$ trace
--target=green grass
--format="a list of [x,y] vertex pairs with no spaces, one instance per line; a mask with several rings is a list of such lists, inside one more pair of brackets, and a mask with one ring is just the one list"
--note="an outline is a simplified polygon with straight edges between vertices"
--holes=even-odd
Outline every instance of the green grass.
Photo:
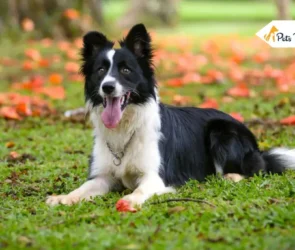
[[[68,193],[83,183],[87,176],[87,164],[92,144],[91,128],[78,123],[73,124],[60,118],[50,118],[46,119],[31,119],[18,123],[0,121],[0,127],[2,132],[0,150],[0,180],[1,184],[0,197],[0,246],[5,249],[73,249],[197,249],[293,249],[295,245],[294,233],[295,225],[295,173],[290,171],[282,176],[275,175],[266,177],[258,176],[236,184],[219,178],[210,177],[206,183],[192,181],[178,190],[176,194],[153,198],[144,205],[141,211],[135,214],[118,214],[115,209],[115,202],[125,194],[113,193],[96,199],[92,202],[84,202],[71,207],[59,206],[52,208],[45,205],[45,197],[50,194]],[[282,97],[278,97],[270,103],[265,103],[259,98],[250,102],[246,100],[235,101],[235,105],[222,105],[221,110],[234,111],[240,110],[245,117],[250,118],[255,112],[274,119],[285,116],[290,111],[290,105],[285,106],[276,113],[272,110]],[[294,128],[275,127],[266,129],[259,136],[259,140],[267,146],[294,146]],[[82,104],[82,85],[67,83],[68,97],[66,101],[57,105],[63,110],[67,107],[76,107]],[[176,92],[196,97],[197,92],[213,97],[218,97],[229,86],[201,87],[191,85]],[[178,202],[153,205],[149,202],[169,198],[178,198],[187,197],[205,199],[216,207],[212,207],[202,203]],[[34,161],[29,160],[24,163],[10,163],[5,159],[11,150],[21,153],[27,153],[35,157]],[[11,140],[16,144],[13,149],[7,149],[4,144]],[[259,130],[259,127],[252,127],[253,131]],[[12,183],[7,181],[16,178]],[[254,108],[258,103],[260,108]]]
[[194,22],[188,23],[183,22],[178,25],[174,27],[167,28],[165,27],[161,27],[155,28],[159,35],[164,35],[172,34],[176,36],[181,35],[191,35],[197,37],[201,40],[205,37],[212,36],[212,34],[216,35],[233,34],[238,34],[242,36],[250,36],[254,37],[256,33],[266,25],[266,23],[260,22],[241,22],[239,21],[233,22],[203,21],[198,22]]
[[[210,1],[203,1],[196,0],[194,1],[180,1],[179,6],[179,17],[181,22],[211,21],[216,21],[220,22],[233,21],[233,22],[240,21],[244,21],[248,22],[255,21],[261,21],[268,22],[276,19],[276,8],[275,4],[271,1]],[[128,7],[128,1],[106,1],[104,5],[105,16],[106,20],[110,21],[114,21],[125,13]],[[295,15],[295,9],[291,4],[291,11],[294,18]]]
[[[192,34],[201,36],[216,33],[221,34],[238,33],[244,35],[254,35],[269,22],[276,19],[277,14],[276,7],[273,1],[202,1],[196,0],[194,1],[180,1],[179,6],[179,23],[175,27],[169,28],[156,28],[160,33],[167,34],[172,32],[179,35],[184,34]],[[104,5],[104,10],[106,22],[114,22],[124,14],[128,7],[128,1],[106,1]],[[295,17],[295,10],[294,3],[292,3],[291,12],[293,17]]]
[[[276,7],[274,3],[270,1],[229,1],[182,1],[180,4],[180,19],[184,22],[207,21],[212,21],[212,20],[221,22],[226,21],[243,21],[247,22],[260,21],[268,22],[275,19],[276,15]],[[292,7],[292,14],[295,15],[295,9]]]
[[[102,197],[98,197],[92,202],[85,202],[69,207],[65,206],[49,207],[45,204],[46,195],[68,193],[83,183],[87,177],[88,159],[92,145],[92,131],[91,126],[69,121],[62,117],[63,111],[83,105],[83,85],[66,80],[67,99],[54,103],[58,111],[56,116],[45,118],[30,118],[20,122],[0,120],[1,137],[0,142],[0,249],[111,249],[225,249],[245,249],[286,250],[295,248],[295,172],[289,171],[282,175],[258,176],[236,183],[212,176],[203,184],[193,180],[178,189],[176,193],[153,198],[145,203],[141,210],[134,214],[121,214],[116,212],[114,203],[129,191],[122,193],[112,193]],[[184,88],[172,89],[163,89],[192,97],[192,105],[197,105],[202,102],[203,96],[216,98],[220,103],[220,109],[226,112],[239,112],[248,120],[258,117],[278,120],[294,112],[295,97],[291,94],[281,94],[270,100],[265,100],[260,94],[263,88],[274,89],[272,83],[254,88],[258,95],[251,99],[238,99],[233,103],[222,103],[221,98],[226,90],[232,86],[231,82],[227,81],[219,85],[188,85]],[[295,128],[272,125],[252,125],[251,129],[257,137],[263,150],[273,146],[284,146],[295,147],[294,137]],[[20,80],[29,77],[31,73],[22,72],[18,65],[7,67],[0,65],[0,91],[7,91],[10,82]],[[3,42],[0,46],[0,54],[23,60],[23,50],[28,44],[14,44]],[[214,204],[214,208],[203,203],[187,202],[164,203],[155,205],[150,203],[171,198],[183,198],[186,197],[202,199]],[[7,155],[12,151],[30,154],[33,158],[24,162],[10,162]],[[47,75],[50,71],[63,73],[63,63],[52,65],[50,70],[39,70],[33,73]],[[64,62],[65,55],[55,48],[43,49],[42,54],[53,55],[58,53]],[[171,103],[171,95],[162,95],[162,101]],[[8,150],[5,144],[11,141],[16,145]],[[262,67],[251,62],[251,67],[257,69]],[[279,69],[284,66],[276,65]]]
[[[281,176],[255,177],[236,184],[219,178],[210,177],[206,183],[191,182],[179,189],[176,194],[158,197],[154,197],[151,202],[173,197],[177,198],[188,197],[202,199],[212,203],[215,207],[200,203],[178,202],[152,205],[149,200],[137,214],[120,214],[116,212],[114,204],[124,194],[114,193],[96,199],[92,202],[84,202],[71,207],[59,206],[52,208],[45,205],[45,198],[48,194],[69,192],[83,183],[87,175],[87,158],[91,149],[91,128],[84,129],[82,125],[58,120],[44,119],[31,119],[15,126],[2,120],[0,124],[2,132],[0,174],[1,189],[0,214],[0,247],[6,249],[120,249],[262,249],[293,249],[295,245],[294,233],[295,225],[295,173],[289,172]],[[10,152],[2,144],[8,141],[14,141],[16,145],[14,149],[18,152],[31,154],[36,160],[23,163],[10,163],[3,159]],[[285,144],[291,146],[295,146],[289,139],[294,130],[285,130],[276,138],[268,138],[273,145]],[[17,179],[9,184],[7,180],[13,176]],[[269,128],[268,135],[275,131]]]

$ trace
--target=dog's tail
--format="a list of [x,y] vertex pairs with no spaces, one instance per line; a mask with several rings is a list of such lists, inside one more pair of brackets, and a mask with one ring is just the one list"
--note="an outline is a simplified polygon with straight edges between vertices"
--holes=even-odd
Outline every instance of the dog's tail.
[[238,173],[248,177],[252,176],[260,172],[267,173],[283,173],[286,169],[291,169],[295,170],[295,149],[279,148],[274,148],[264,152],[259,150],[255,137],[245,126],[233,121],[213,120],[208,125],[207,145],[211,146],[209,149],[214,162],[216,173],[226,174],[229,173]]
[[262,153],[262,156],[266,164],[266,171],[269,173],[281,173],[288,169],[292,169],[295,170],[295,149],[281,148],[274,148],[270,150]]

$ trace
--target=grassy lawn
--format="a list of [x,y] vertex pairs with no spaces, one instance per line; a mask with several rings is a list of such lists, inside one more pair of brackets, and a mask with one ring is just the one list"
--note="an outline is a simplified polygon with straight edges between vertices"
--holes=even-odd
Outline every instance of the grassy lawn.
[[[73,123],[55,117],[44,119],[31,119],[18,123],[1,121],[0,125],[2,132],[0,150],[1,150],[0,177],[1,186],[0,217],[0,247],[6,249],[19,249],[23,248],[38,249],[147,249],[230,249],[293,249],[295,245],[294,231],[295,227],[295,173],[290,171],[282,176],[255,177],[236,184],[218,178],[210,177],[206,183],[191,182],[179,189],[176,194],[158,197],[154,197],[151,201],[160,201],[168,198],[181,198],[186,197],[203,199],[211,203],[214,207],[202,203],[186,202],[176,202],[153,205],[149,200],[137,214],[120,214],[116,212],[114,204],[123,194],[115,193],[70,207],[60,206],[52,208],[45,205],[45,197],[50,194],[67,193],[82,184],[87,176],[87,162],[91,147],[91,128],[86,128],[80,123]],[[266,145],[278,145],[294,146],[294,129],[275,127],[264,130],[259,139]],[[288,106],[276,114],[270,110],[279,101],[280,97],[272,102],[260,104],[259,99],[251,102],[236,101],[234,107],[225,106],[221,109],[229,111],[243,109],[242,113],[246,116],[254,112],[255,105],[259,104],[259,112],[272,113],[268,116],[274,118],[287,112]],[[7,149],[4,144],[9,141],[15,142],[14,151],[31,155],[35,159],[24,162],[10,162],[6,160],[11,149]],[[81,99],[82,86],[66,83],[68,95],[65,106],[76,106],[75,99]],[[182,92],[189,93],[203,91],[208,94],[225,90],[213,87],[209,90],[189,86]]]
[[[276,9],[275,4],[271,1],[214,1],[194,0],[186,1],[184,0],[179,2],[179,17],[182,22],[211,21],[227,22],[228,21],[244,21],[248,22],[259,21],[263,21],[268,22],[275,19],[276,15]],[[105,1],[103,6],[105,9],[105,14],[106,20],[110,21],[114,21],[118,17],[122,16],[125,12],[128,6],[128,1],[122,0],[124,1],[111,0],[113,1]],[[291,10],[294,18],[295,15],[295,9],[293,5]]]
[[[9,57],[16,61],[9,65],[0,60],[0,92],[11,91],[10,83],[25,81],[36,74],[46,77],[54,71],[64,76],[63,85],[66,91],[66,99],[57,101],[49,100],[57,112],[47,117],[27,118],[21,121],[10,121],[0,118],[0,249],[122,249],[249,249],[284,250],[295,249],[295,172],[289,171],[282,175],[258,176],[235,183],[211,175],[206,182],[202,183],[192,180],[172,194],[151,198],[136,214],[121,214],[116,211],[115,202],[127,193],[114,193],[69,207],[65,206],[49,207],[45,204],[46,195],[67,193],[81,185],[87,177],[88,161],[92,145],[92,130],[89,123],[78,120],[68,120],[63,117],[63,111],[83,106],[83,83],[70,80],[70,74],[64,68],[66,62],[73,61],[66,52],[54,44],[47,48],[39,42],[35,44],[25,41],[13,44],[4,40],[0,44],[0,53],[2,58]],[[252,94],[248,98],[228,97],[227,91],[238,84],[229,77],[233,66],[250,75],[252,69],[263,73],[267,65],[279,70],[284,70],[290,66],[295,55],[293,50],[283,51],[269,50],[241,39],[220,41],[219,61],[211,57],[212,50],[204,51],[202,47],[207,38],[202,41],[197,37],[192,40],[194,54],[205,57],[209,62],[195,70],[206,76],[211,68],[221,70],[224,79],[210,84],[201,84],[194,82],[173,88],[166,83],[167,77],[180,77],[176,74],[178,62],[191,54],[176,41],[169,50],[156,44],[167,55],[156,64],[162,102],[173,103],[176,95],[189,98],[187,105],[199,106],[207,98],[212,98],[217,101],[219,109],[229,113],[238,112],[243,116],[258,139],[262,149],[267,149],[273,146],[295,147],[295,126],[282,126],[276,121],[295,113],[295,101],[294,92],[284,93],[279,91],[274,80],[265,78],[257,85],[244,80]],[[24,54],[25,48],[33,48],[39,51],[45,59],[56,55],[60,58],[45,68],[37,67],[27,71],[22,70],[22,63],[28,59]],[[201,23],[196,25],[189,22],[189,14],[187,14],[187,21],[184,25],[189,33],[195,34],[192,30],[199,29],[212,37],[221,26]],[[236,65],[223,65],[233,59],[232,42],[245,53],[245,58]],[[209,203],[197,202],[174,202],[154,204],[169,198],[192,198],[204,200]],[[223,25],[225,33],[244,34],[233,22],[231,26]],[[262,62],[255,62],[252,56],[266,50],[270,57]],[[8,156],[13,150],[22,156],[13,160]],[[181,27],[177,27],[174,35],[178,36],[186,34]],[[117,1],[116,9],[112,14],[121,13],[122,9]],[[271,97],[265,96],[265,90],[276,92]],[[170,34],[168,30],[158,29],[163,36]],[[255,118],[261,118],[263,122],[256,124],[252,123]],[[21,93],[37,95],[37,93],[21,90]],[[246,23],[241,22],[241,27],[248,28]],[[222,4],[223,12],[229,11]],[[266,6],[258,1],[257,6]],[[250,10],[252,5],[244,3]],[[264,13],[271,13],[270,7]],[[180,71],[181,76],[188,72]],[[185,2],[181,9],[187,8]],[[264,8],[260,7],[259,12],[263,12]],[[211,22],[218,24],[218,19]]]
[[[209,34],[226,34],[235,33],[245,35],[253,35],[264,26],[271,21],[276,19],[276,8],[273,1],[233,1],[206,1],[192,0],[190,1],[180,1],[179,6],[179,24],[173,28],[173,33],[181,35],[182,34],[208,35]],[[115,22],[115,20],[126,12],[128,5],[128,1],[116,1],[113,0],[104,2],[105,18],[107,22]],[[162,33],[171,33],[171,29],[161,28],[158,31]],[[294,2],[291,10],[293,18],[295,17],[295,9]]]

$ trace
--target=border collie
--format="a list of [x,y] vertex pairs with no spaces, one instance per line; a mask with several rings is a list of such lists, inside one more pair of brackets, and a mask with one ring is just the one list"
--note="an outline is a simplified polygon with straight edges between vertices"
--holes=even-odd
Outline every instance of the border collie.
[[250,177],[260,172],[267,173],[281,173],[288,168],[295,168],[295,151],[283,148],[278,148],[263,152],[259,150],[255,137],[244,125],[223,112],[217,110],[188,107],[175,107],[166,105],[159,102],[152,58],[151,38],[143,24],[138,24],[133,27],[125,39],[120,42],[120,49],[113,49],[114,43],[108,40],[103,34],[93,31],[84,36],[84,46],[82,52],[83,59],[82,72],[85,77],[85,90],[86,106],[94,127],[94,144],[89,169],[89,178],[82,186],[67,195],[50,196],[46,202],[51,205],[62,204],[72,204],[114,191],[119,191],[127,188],[134,191],[120,199],[133,211],[153,195],[173,192],[175,187],[185,184],[190,178],[202,181],[209,175],[216,174],[238,181],[245,177]]

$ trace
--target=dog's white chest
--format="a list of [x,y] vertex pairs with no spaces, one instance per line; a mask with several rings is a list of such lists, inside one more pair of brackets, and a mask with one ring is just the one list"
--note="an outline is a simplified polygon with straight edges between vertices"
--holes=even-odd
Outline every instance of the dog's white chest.
[[[142,176],[150,173],[159,173],[159,169],[161,164],[161,158],[158,146],[159,141],[161,137],[160,128],[161,126],[158,105],[155,100],[154,99],[142,106],[131,106],[126,108],[124,115],[119,125],[116,129],[112,130],[105,128],[101,121],[99,115],[101,110],[97,110],[91,114],[91,119],[95,127],[94,133],[95,137],[95,141],[93,151],[93,155],[94,161],[90,169],[90,177],[94,177],[100,175],[109,175],[122,182],[124,186],[132,190],[136,188]],[[119,160],[115,158],[117,154],[121,156]]]
[[124,186],[130,189],[135,189],[139,180],[148,169],[144,169],[143,161],[147,161],[145,162],[148,163],[148,159],[144,159],[145,155],[144,150],[149,148],[145,148],[145,144],[141,142],[141,136],[137,133],[132,140],[129,146],[124,153],[124,155],[120,161],[120,165],[116,164],[117,160],[111,152],[108,152],[110,157],[111,157],[110,161],[112,163],[109,169],[114,177],[122,182]]
[[139,181],[143,173],[137,166],[130,164],[128,164],[124,166],[114,166],[112,169],[112,175],[124,185],[124,187],[134,190],[136,188]]

